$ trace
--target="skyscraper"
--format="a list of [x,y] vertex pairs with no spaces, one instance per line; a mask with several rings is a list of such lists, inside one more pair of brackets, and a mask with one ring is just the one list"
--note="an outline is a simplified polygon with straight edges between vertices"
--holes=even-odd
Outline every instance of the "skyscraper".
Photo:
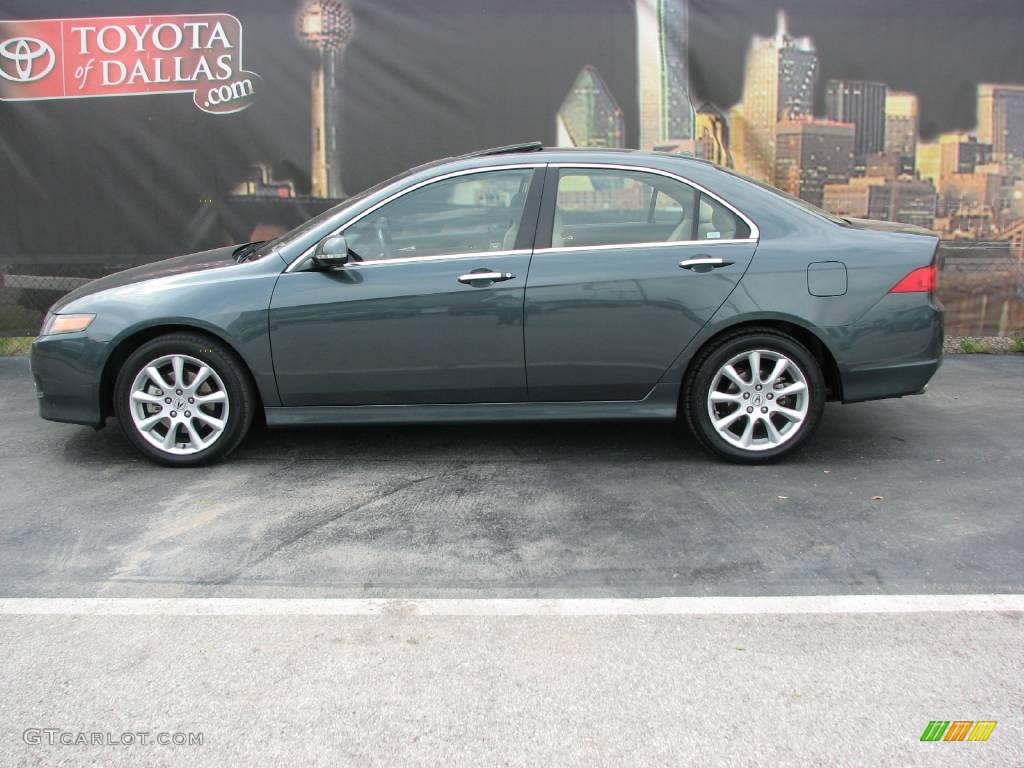
[[950,183],[952,176],[960,174],[973,174],[979,165],[987,164],[992,158],[992,149],[991,145],[980,140],[978,136],[967,132],[952,132],[939,136],[940,154],[939,177],[936,184],[941,192],[946,184]]
[[915,153],[915,167],[921,180],[930,180],[937,185],[941,175],[942,147],[938,141],[918,142]]
[[855,128],[853,124],[807,118],[779,122],[776,135],[777,142],[775,184],[780,188],[804,200],[820,207],[823,202],[825,184],[843,184],[849,181],[853,170]]
[[729,153],[734,168],[742,173],[750,174],[746,156],[748,142],[747,135],[747,126],[744,105],[740,102],[732,107],[728,113],[729,141]]
[[818,63],[816,50],[810,38],[793,38],[788,33],[785,13],[779,11],[776,34],[769,38],[754,36],[746,60],[742,103],[745,122],[743,155],[747,173],[768,182],[774,181],[775,159],[775,134],[777,121],[813,114],[813,96]]
[[641,149],[651,149],[656,146],[682,141],[691,141],[694,137],[694,109],[690,99],[687,58],[688,36],[687,0],[636,0],[638,68],[638,89],[640,133],[639,145]]
[[885,107],[887,86],[882,83],[866,81],[829,80],[826,89],[826,117],[830,120],[838,122],[852,123],[855,127],[854,153],[855,157],[855,173],[863,174],[866,156],[883,152],[885,142]]
[[624,147],[624,121],[622,111],[594,66],[587,65],[582,68],[561,105],[556,118],[557,146],[594,147]]
[[734,167],[729,149],[730,137],[730,130],[727,118],[714,106],[706,102],[696,113],[695,150],[694,154],[698,157],[728,167]]
[[999,171],[999,165],[992,163],[992,145],[979,141],[977,135],[967,132],[952,132],[938,136],[939,154],[939,175],[935,182],[940,195],[939,213],[944,215],[956,211],[965,203],[968,207],[980,205],[991,206],[999,196],[999,191],[1003,184],[1003,178]]
[[916,95],[908,92],[888,91],[885,100],[885,153],[898,158],[901,173],[912,175],[915,169],[915,161],[918,133],[918,101]]
[[1024,85],[978,84],[978,138],[981,143],[992,144],[994,160],[1001,162],[1024,158]]
[[339,0],[308,0],[298,15],[298,35],[301,40],[319,52],[320,62],[312,77],[312,193],[313,197],[340,198],[344,196],[342,184],[340,148],[340,126],[341,110],[338,80],[338,67],[345,47],[351,39],[353,31],[353,18],[350,8]]

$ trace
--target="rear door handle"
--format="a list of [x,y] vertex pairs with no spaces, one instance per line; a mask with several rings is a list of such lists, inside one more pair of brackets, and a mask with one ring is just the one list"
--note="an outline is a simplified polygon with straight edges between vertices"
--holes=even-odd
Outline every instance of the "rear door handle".
[[702,256],[682,261],[679,265],[681,268],[698,271],[706,271],[732,265],[734,262],[720,258],[706,257]]
[[497,272],[484,270],[482,271],[476,271],[461,275],[458,279],[459,282],[466,284],[471,284],[482,281],[497,282],[505,281],[515,278],[515,274],[508,272]]

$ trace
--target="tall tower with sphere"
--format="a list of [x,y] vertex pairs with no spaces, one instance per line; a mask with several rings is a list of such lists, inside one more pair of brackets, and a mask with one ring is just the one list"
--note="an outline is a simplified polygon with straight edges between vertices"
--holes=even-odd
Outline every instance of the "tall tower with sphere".
[[312,77],[312,193],[314,197],[339,198],[344,196],[342,184],[340,154],[340,93],[338,85],[338,69],[346,45],[350,42],[353,32],[353,17],[350,8],[339,0],[308,0],[297,17],[299,38],[319,52],[320,64]]

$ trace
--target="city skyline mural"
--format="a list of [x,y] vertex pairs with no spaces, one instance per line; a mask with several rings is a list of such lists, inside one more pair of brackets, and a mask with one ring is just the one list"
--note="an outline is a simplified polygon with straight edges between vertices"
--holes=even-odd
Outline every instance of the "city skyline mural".
[[[172,31],[144,42],[141,14],[199,14],[212,11],[239,20],[239,70],[219,87],[215,68],[190,89],[215,96],[215,109],[204,111],[170,85],[135,82],[129,98],[106,98],[100,82],[87,100],[64,96],[20,100],[18,62],[0,59],[0,154],[12,182],[0,191],[4,211],[0,264],[76,265],[98,271],[237,240],[272,237],[342,199],[416,164],[480,148],[537,139],[548,145],[639,148],[688,154],[732,168],[840,216],[875,218],[936,229],[948,243],[945,277],[954,317],[973,314],[979,326],[1024,329],[1024,58],[1017,52],[1024,27],[1024,6],[1009,0],[982,0],[967,7],[951,0],[908,0],[894,8],[869,0],[523,0],[512,5],[494,0],[283,0],[223,0],[214,8],[185,0],[0,1],[0,26],[93,16],[98,52],[120,39],[111,19],[131,12],[117,23],[159,58]],[[42,209],[63,217],[67,226],[56,231],[43,225]]]

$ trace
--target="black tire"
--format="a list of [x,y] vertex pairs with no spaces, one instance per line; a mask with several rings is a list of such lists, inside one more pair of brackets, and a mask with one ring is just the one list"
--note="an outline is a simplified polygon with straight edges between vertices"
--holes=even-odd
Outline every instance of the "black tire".
[[[248,432],[253,420],[257,400],[248,371],[235,353],[218,340],[198,333],[178,332],[161,336],[145,343],[129,356],[118,373],[113,394],[113,409],[122,430],[130,442],[149,459],[161,465],[175,467],[191,467],[207,465],[220,460],[236,448]],[[199,361],[212,369],[223,384],[229,408],[221,434],[207,447],[190,454],[169,453],[152,444],[143,437],[132,416],[131,390],[136,377],[152,362],[168,355],[184,355]]]
[[[681,405],[688,426],[703,447],[718,456],[734,463],[752,464],[771,462],[796,451],[808,440],[820,424],[826,399],[826,387],[820,365],[812,353],[802,344],[786,334],[767,328],[742,329],[725,336],[710,348],[701,352],[691,365],[684,386]],[[807,384],[807,412],[799,427],[780,445],[759,450],[738,447],[725,439],[713,425],[708,402],[716,375],[730,359],[757,350],[766,350],[784,355],[799,368]],[[766,426],[760,425],[761,434],[767,439]]]

